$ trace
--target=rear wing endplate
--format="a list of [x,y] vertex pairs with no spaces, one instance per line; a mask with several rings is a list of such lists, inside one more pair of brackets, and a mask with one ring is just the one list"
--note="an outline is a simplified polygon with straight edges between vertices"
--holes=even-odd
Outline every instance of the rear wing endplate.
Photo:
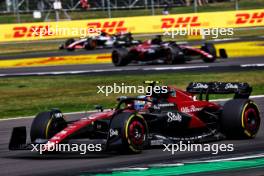
[[201,100],[204,93],[206,96],[206,100],[210,99],[208,98],[209,94],[235,94],[234,97],[235,98],[249,98],[250,95],[252,91],[252,87],[247,83],[237,82],[192,82],[187,86],[186,91],[193,94],[200,94],[200,98]]

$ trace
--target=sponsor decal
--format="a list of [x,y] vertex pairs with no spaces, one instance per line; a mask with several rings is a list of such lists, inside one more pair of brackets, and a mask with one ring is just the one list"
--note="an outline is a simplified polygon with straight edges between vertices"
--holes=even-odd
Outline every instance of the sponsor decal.
[[118,136],[118,134],[119,134],[117,129],[115,129],[115,130],[111,128],[109,131],[109,133],[110,137],[114,136]]
[[162,23],[161,28],[171,28],[188,27],[197,27],[201,26],[201,23],[199,22],[199,18],[197,15],[195,16],[180,17],[176,18],[163,18],[161,19]]
[[[79,37],[84,34],[95,34],[99,30],[88,30],[91,29],[99,29],[104,32],[111,33],[123,32],[142,33],[159,33],[164,31],[164,29],[175,29],[184,28],[203,29],[207,28],[209,29],[220,28],[252,27],[263,26],[264,12],[262,8],[258,10],[243,10],[239,11],[217,12],[202,13],[196,14],[181,14],[162,16],[149,16],[106,19],[90,20],[79,20],[67,22],[52,22],[34,23],[12,24],[5,24],[1,25],[2,32],[0,35],[0,42],[14,41],[50,39],[70,37]],[[61,35],[56,34],[58,26],[58,28],[60,33],[60,29],[71,29],[71,36],[64,34],[64,30],[63,30]],[[75,30],[76,28],[84,29],[86,30]]]
[[240,13],[236,14],[236,20],[235,24],[239,24],[237,25],[244,24],[255,24],[262,23],[264,20],[263,21],[264,17],[264,12],[257,12],[253,13]]
[[176,105],[173,103],[165,103],[163,104],[158,104],[159,107],[172,107]]
[[163,104],[158,104],[153,106],[154,109],[158,109],[166,107],[173,107],[176,105],[173,103],[165,103]]
[[208,85],[206,84],[198,83],[197,82],[193,88],[197,88],[206,89],[208,88]]
[[238,89],[238,85],[236,84],[228,83],[225,85],[225,89]]
[[111,33],[126,32],[128,30],[125,26],[125,20],[117,20],[115,21],[110,21],[112,22],[108,21],[102,22],[101,21],[95,22],[91,22],[87,24],[87,27],[90,28],[94,28],[101,29],[102,32]]
[[181,108],[181,112],[188,113],[200,111],[202,110],[202,108],[194,107],[196,106],[192,105],[188,107],[183,107]]
[[50,27],[49,25],[44,25],[46,26],[41,25],[39,26],[29,26],[29,27],[27,26],[13,27],[13,38],[22,38],[27,37],[25,38],[36,37],[40,37],[41,34],[41,37],[46,36],[46,37],[49,36],[53,35],[48,32]]
[[182,121],[182,117],[179,113],[167,112],[168,119],[167,120],[168,123],[175,121],[180,122]]
[[151,146],[158,146],[163,145],[163,140],[151,140],[150,143]]

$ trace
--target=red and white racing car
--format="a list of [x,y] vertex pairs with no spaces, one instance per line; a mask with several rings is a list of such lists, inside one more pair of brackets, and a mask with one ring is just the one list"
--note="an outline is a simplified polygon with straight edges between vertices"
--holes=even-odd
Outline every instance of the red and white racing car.
[[[217,52],[215,46],[211,43],[204,43],[201,48],[196,48],[191,46],[185,45],[180,45],[175,42],[166,42],[162,41],[161,36],[158,36],[152,40],[148,40],[142,43],[136,45],[129,48],[125,47],[119,47],[115,48],[112,52],[112,63],[116,66],[124,66],[132,62],[144,62],[157,60],[161,60],[167,64],[183,63],[190,60],[195,59],[201,59],[205,62],[214,62],[217,57]],[[219,52],[221,58],[227,58],[227,54],[225,49],[220,49]]]
[[[129,97],[120,97],[118,100],[118,105],[112,110],[97,112],[83,116],[74,121],[66,121],[65,115],[59,110],[53,110],[39,113],[32,122],[30,134],[31,142],[27,144],[26,127],[14,127],[9,146],[10,150],[32,149],[32,145],[37,146],[41,144],[67,144],[71,143],[100,144],[103,150],[113,150],[117,151],[138,153],[145,148],[182,141],[203,142],[228,138],[254,138],[259,130],[260,124],[260,113],[256,105],[252,100],[248,99],[252,89],[247,83],[195,82],[189,84],[186,91],[181,90],[174,87],[155,86],[155,82],[149,80],[148,84],[152,87],[153,92],[151,96]],[[234,99],[228,101],[224,103],[216,103],[208,101],[209,94],[231,94],[235,94]],[[199,99],[196,99],[196,94],[200,94]],[[163,91],[157,93],[158,89]],[[205,94],[205,99],[202,98]]]

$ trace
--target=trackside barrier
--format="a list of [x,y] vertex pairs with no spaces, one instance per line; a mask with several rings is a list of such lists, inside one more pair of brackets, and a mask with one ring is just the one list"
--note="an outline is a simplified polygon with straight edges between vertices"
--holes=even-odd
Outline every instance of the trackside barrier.
[[216,28],[232,28],[251,27],[264,26],[264,9],[257,10],[250,10],[232,11],[220,12],[198,13],[181,14],[173,15],[146,16],[134,17],[118,18],[104,19],[86,20],[55,22],[30,23],[14,24],[8,24],[0,25],[1,32],[0,35],[0,42],[21,41],[52,39],[75,37],[80,37],[82,33],[86,30],[86,33],[93,34],[97,31],[100,30],[110,33],[114,33],[124,31],[129,31],[133,33],[157,33],[164,32],[164,29],[169,28],[209,28],[207,29]]

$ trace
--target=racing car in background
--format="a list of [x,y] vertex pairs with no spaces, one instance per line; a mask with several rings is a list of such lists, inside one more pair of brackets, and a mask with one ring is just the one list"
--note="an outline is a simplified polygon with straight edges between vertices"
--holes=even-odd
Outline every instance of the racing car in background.
[[[145,41],[134,46],[130,48],[124,47],[119,47],[115,48],[112,52],[112,63],[116,66],[125,66],[132,62],[144,62],[157,60],[161,60],[167,64],[171,64],[182,63],[196,58],[201,59],[205,62],[214,62],[217,57],[217,52],[215,46],[211,43],[204,43],[201,48],[196,48],[191,46],[185,45],[180,45],[173,41],[163,41],[160,35],[153,39]],[[225,49],[219,49],[219,53],[221,58],[226,58],[228,57]]]
[[74,38],[69,39],[63,44],[58,48],[61,49],[66,49],[69,51],[73,51],[76,49],[81,49],[92,50],[96,48],[111,48],[115,46],[122,46],[127,47],[135,44],[139,44],[141,42],[137,40],[134,40],[131,33],[120,33],[113,35],[108,34],[104,32],[100,32],[102,33],[99,35],[81,39],[77,40],[73,39]]
[[[199,143],[228,138],[245,139],[254,138],[259,130],[260,122],[260,113],[254,101],[248,99],[252,89],[247,83],[241,83],[231,82],[227,83],[221,82],[194,82],[190,83],[185,91],[169,86],[157,86],[155,81],[148,81],[150,90],[154,90],[151,96],[123,97],[118,97],[118,105],[113,109],[104,111],[101,107],[99,112],[93,113],[74,121],[66,121],[65,115],[59,110],[53,110],[39,113],[32,122],[30,134],[31,142],[26,144],[26,127],[14,127],[9,145],[10,150],[32,149],[31,144],[52,144],[78,143],[80,140],[86,144],[94,143],[103,145],[103,150],[110,151],[114,150],[123,153],[138,153],[146,148],[183,141],[184,142],[194,142]],[[224,103],[215,103],[209,101],[209,94],[234,94],[234,98]],[[157,92],[158,87],[165,91]]]

